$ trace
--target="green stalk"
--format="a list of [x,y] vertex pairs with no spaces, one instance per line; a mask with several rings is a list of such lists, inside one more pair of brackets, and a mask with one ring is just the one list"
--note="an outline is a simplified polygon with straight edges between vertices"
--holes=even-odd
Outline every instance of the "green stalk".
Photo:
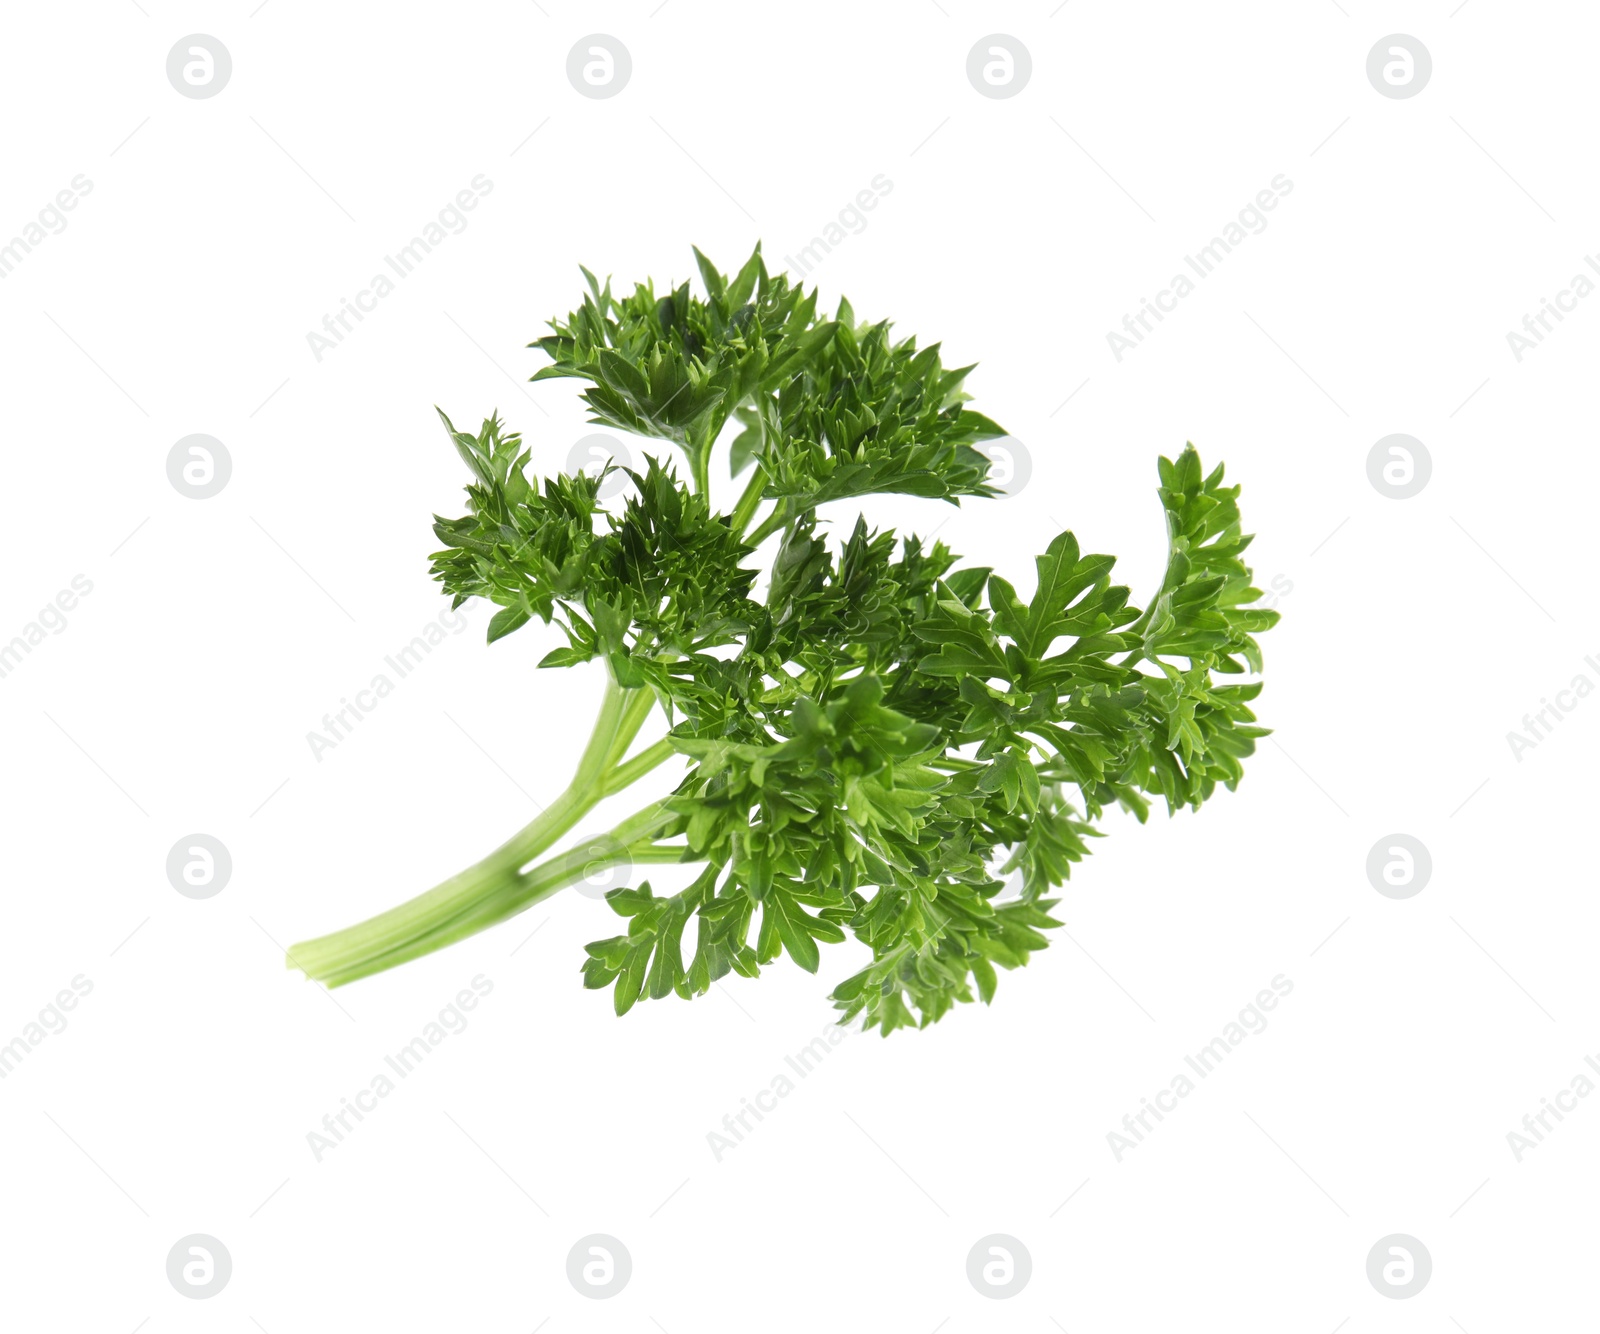
[[[1127,635],[1143,636],[1151,623],[1162,596],[1168,592],[1173,576],[1173,566],[1179,554],[1174,545],[1174,534],[1172,530],[1172,520],[1169,513],[1168,520],[1169,538],[1168,559],[1156,591],[1137,619],[1120,633]],[[1142,645],[1125,656],[1119,665],[1125,667],[1134,665],[1146,656]]]
[[[655,704],[653,692],[647,688],[621,690],[625,700],[620,713],[614,738],[600,765],[602,773],[613,769],[621,762]],[[607,677],[608,685],[614,684],[608,669]]]
[[[521,831],[477,863],[408,902],[345,929],[296,944],[287,953],[287,965],[330,985],[364,976],[438,948],[510,915],[510,911],[484,919],[484,910],[525,889],[523,868],[550,848],[602,800],[644,776],[675,753],[665,738],[630,760],[622,760],[656,701],[650,689],[624,689],[607,671],[606,688],[594,727],[569,787]],[[651,830],[636,829],[628,820],[606,837],[606,845],[628,851],[630,844],[642,841],[671,818],[662,819],[656,807],[658,822]],[[559,859],[544,866],[535,897],[522,897],[514,912],[572,882],[545,883]],[[592,853],[583,862],[592,868]]]
[[746,540],[751,547],[757,546],[774,532],[785,526],[789,519],[788,498],[786,497],[777,501],[773,510],[763,522]]
[[564,852],[511,878],[477,900],[454,919],[394,949],[370,955],[317,977],[332,989],[436,951],[497,924],[601,870],[620,865],[631,865],[682,862],[686,848],[652,843],[647,834],[670,823],[674,817],[657,804],[644,809],[592,843]]
[[730,522],[733,532],[742,535],[760,504],[766,483],[766,473],[759,460],[754,461],[752,478],[741,495],[732,514]]
[[713,441],[692,444],[689,451],[690,455],[693,488],[696,494],[709,497],[709,465]]
[[663,738],[633,759],[615,767],[602,779],[603,795],[611,795],[625,788],[672,756],[676,752],[668,738]]

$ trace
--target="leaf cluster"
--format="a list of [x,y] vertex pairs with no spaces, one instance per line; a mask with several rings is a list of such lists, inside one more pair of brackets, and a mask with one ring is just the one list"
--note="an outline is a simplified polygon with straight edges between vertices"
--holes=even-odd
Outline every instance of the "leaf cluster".
[[[535,618],[560,623],[568,640],[541,664],[561,667],[601,656],[619,684],[652,689],[672,719],[671,744],[689,762],[662,838],[703,869],[681,893],[658,897],[647,884],[608,895],[627,931],[588,946],[586,985],[611,988],[619,1014],[643,998],[694,997],[731,972],[751,977],[783,956],[816,973],[823,945],[856,939],[869,959],[832,992],[841,1015],[883,1030],[936,1021],[958,1003],[994,996],[997,968],[1018,968],[1046,944],[1058,890],[1112,805],[1143,819],[1158,798],[1173,813],[1236,785],[1263,729],[1253,723],[1261,659],[1255,636],[1277,621],[1252,584],[1236,497],[1219,466],[1206,474],[1192,445],[1159,467],[1169,553],[1162,582],[1143,610],[1113,578],[1115,561],[1059,533],[1037,559],[1029,595],[987,566],[963,566],[947,547],[855,523],[843,541],[828,541],[819,506],[888,491],[950,501],[994,495],[981,445],[1004,431],[966,405],[966,368],[944,369],[937,347],[893,338],[888,323],[860,323],[847,302],[823,319],[811,294],[766,271],[759,249],[732,278],[695,251],[705,295],[642,284],[623,297],[588,273],[582,304],[535,343],[554,363],[534,377],[580,377],[593,420],[683,450],[690,477],[652,455],[615,512],[598,504],[599,477],[528,478],[529,451],[493,417],[474,436],[445,425],[473,473],[465,517],[437,520],[433,574],[457,599],[480,595],[499,605],[488,635],[495,640]],[[733,512],[712,511],[705,482],[711,449],[728,433],[732,474],[752,477]],[[754,562],[758,547],[772,551],[761,590]]]

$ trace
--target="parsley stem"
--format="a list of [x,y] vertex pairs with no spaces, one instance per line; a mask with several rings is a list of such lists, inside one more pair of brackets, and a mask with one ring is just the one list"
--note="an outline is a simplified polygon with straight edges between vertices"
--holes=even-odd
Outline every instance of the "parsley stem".
[[603,779],[602,786],[605,796],[624,789],[677,753],[668,738],[663,738],[632,759],[613,768]]
[[1124,657],[1119,665],[1125,668],[1132,666],[1146,656],[1143,638],[1156,613],[1162,598],[1179,581],[1175,567],[1181,554],[1187,554],[1187,542],[1180,550],[1169,516],[1169,530],[1167,562],[1155,593],[1136,620],[1122,632],[1123,636],[1140,638],[1141,646]]
[[730,518],[730,526],[736,535],[742,535],[760,505],[767,479],[766,473],[759,460],[755,460],[752,477],[740,497]]
[[694,492],[698,495],[709,496],[709,467],[711,448],[711,442],[701,444],[691,443],[690,456]]
[[[299,943],[288,951],[288,966],[300,968],[309,977],[335,985],[432,951],[497,921],[572,881],[555,883],[548,878],[567,865],[560,857],[538,869],[539,879],[523,869],[550,848],[602,800],[638,780],[676,753],[665,737],[629,760],[623,757],[656,703],[652,690],[621,688],[608,670],[605,691],[593,729],[570,785],[518,833],[473,865],[405,903],[345,929]],[[566,855],[582,862],[577,879],[592,872],[597,847],[629,857],[671,818],[650,806],[647,820],[631,817],[601,839]],[[500,911],[508,897],[516,906]]]
[[758,546],[769,536],[784,526],[789,521],[787,497],[778,501],[769,515],[746,540],[748,545],[753,548]]
[[[647,688],[622,690],[624,701],[613,741],[607,752],[601,768],[603,772],[614,770],[621,762],[655,704],[654,692]],[[614,684],[608,670],[608,688]]]
[[323,972],[318,979],[331,988],[352,982],[438,950],[499,923],[579,881],[611,867],[683,861],[684,847],[653,844],[649,836],[677,818],[657,803],[636,813],[596,840],[564,852],[502,882],[467,905],[460,914],[387,951],[369,953]]

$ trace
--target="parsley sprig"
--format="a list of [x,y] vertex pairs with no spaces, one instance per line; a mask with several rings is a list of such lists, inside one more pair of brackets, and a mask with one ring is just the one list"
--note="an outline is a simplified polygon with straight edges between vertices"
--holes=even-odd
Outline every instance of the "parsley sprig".
[[[1018,968],[1047,943],[1054,897],[1115,805],[1144,821],[1155,798],[1173,813],[1236,785],[1263,729],[1253,723],[1262,659],[1254,636],[1276,623],[1251,581],[1237,501],[1220,465],[1207,474],[1192,446],[1158,465],[1169,552],[1162,581],[1142,611],[1112,578],[1114,557],[1087,553],[1064,531],[1036,559],[1031,597],[987,567],[963,566],[945,544],[855,525],[841,543],[826,540],[819,512],[832,502],[891,492],[947,501],[995,496],[982,444],[1005,433],[967,405],[966,374],[841,302],[832,319],[819,317],[816,296],[767,271],[759,248],[732,278],[695,251],[705,295],[641,284],[622,296],[587,272],[582,304],[535,343],[552,361],[533,378],[581,378],[592,421],[669,445],[631,470],[626,500],[609,510],[598,499],[606,474],[529,478],[530,450],[493,415],[474,434],[443,423],[471,474],[464,517],[436,520],[432,573],[459,605],[472,596],[492,601],[491,643],[537,618],[565,632],[539,665],[560,668],[602,659],[606,689],[570,787],[503,847],[424,895],[356,926],[294,946],[288,962],[332,987],[381,971],[485,929],[603,868],[669,863],[700,867],[685,890],[658,896],[647,882],[606,895],[626,929],[587,947],[584,984],[611,991],[618,1015],[642,1000],[698,996],[730,972],[752,977],[784,955],[810,973],[821,968],[821,947],[856,939],[868,962],[831,993],[842,1018],[888,1031],[937,1021],[958,1002],[993,998],[998,968]],[[550,851],[597,805],[670,760],[685,766],[675,790],[564,853]],[[708,486],[713,451],[726,438],[732,475],[750,477],[731,512],[712,510]],[[659,705],[670,728],[660,741],[635,749],[640,729]],[[770,549],[764,583],[754,560]]]

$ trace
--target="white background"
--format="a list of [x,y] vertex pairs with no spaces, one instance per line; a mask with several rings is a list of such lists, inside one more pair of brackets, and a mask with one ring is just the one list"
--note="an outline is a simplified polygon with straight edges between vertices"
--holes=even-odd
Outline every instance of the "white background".
[[[1592,589],[1593,375],[1600,301],[1579,306],[1519,364],[1505,335],[1582,270],[1600,215],[1590,158],[1598,16],[1576,3],[1028,3],[311,5],[304,3],[7,5],[0,240],[19,233],[80,172],[93,190],[0,284],[5,403],[0,641],[20,632],[78,574],[94,589],[0,684],[5,844],[0,1043],[13,1039],[80,973],[94,989],[1,1083],[3,1325],[45,1331],[622,1330],[1254,1330],[1526,1330],[1583,1313],[1597,1229],[1580,1181],[1600,1165],[1600,1099],[1585,1100],[1518,1162],[1506,1138],[1600,1051],[1591,846],[1595,700],[1517,760],[1506,735],[1600,655]],[[706,1137],[830,1022],[825,992],[862,962],[856,945],[826,951],[818,978],[782,964],[695,1001],[646,1003],[622,1020],[578,979],[583,943],[618,929],[603,905],[572,892],[439,955],[328,995],[283,968],[280,946],[391,907],[496,845],[564,785],[599,692],[598,668],[534,673],[557,633],[538,625],[487,649],[481,609],[320,763],[305,736],[447,606],[425,573],[432,513],[459,513],[464,475],[431,405],[468,424],[498,406],[552,472],[587,428],[571,383],[524,384],[543,359],[523,346],[579,297],[579,262],[626,283],[688,277],[693,243],[731,269],[759,236],[777,267],[882,173],[894,188],[810,279],[979,367],[968,387],[1032,452],[1033,478],[1018,497],[952,509],[890,499],[874,519],[930,532],[1031,589],[1031,556],[1068,525],[1144,598],[1163,559],[1154,459],[1190,440],[1240,482],[1260,583],[1278,578],[1284,622],[1266,637],[1265,741],[1239,791],[1171,821],[1117,818],[1065,892],[1056,943],[998,991],[925,1032],[849,1037],[720,1163]],[[319,1163],[306,1138],[479,973],[494,987],[459,1033]],[[1280,173],[1294,188],[1247,242],[1120,363],[1105,338]],[[1294,990],[1225,1064],[1119,1163],[1106,1138],[1279,973]],[[306,338],[480,172],[494,188],[449,239],[320,362]],[[622,1239],[634,1276],[614,1300],[588,1301],[565,1278],[567,1251],[589,1232]],[[195,1231],[226,1243],[234,1276],[218,1297],[191,1302],[166,1280],[167,1250]],[[232,851],[233,878],[215,899],[179,897],[164,872],[169,848],[200,830]],[[633,78],[612,100],[581,98],[564,74],[568,49],[595,31],[627,45]],[[973,43],[998,30],[1028,46],[1033,77],[1013,99],[979,97],[964,72]],[[967,1282],[966,1253],[990,1232],[1022,1240],[1034,1275],[1020,1296],[992,1302]],[[234,73],[214,99],[180,97],[164,74],[172,44],[197,31],[226,43]],[[1432,51],[1432,82],[1411,100],[1380,97],[1364,72],[1370,47],[1398,31]],[[1418,1297],[1391,1301],[1366,1279],[1367,1251],[1396,1231],[1422,1239],[1435,1268]],[[188,500],[167,482],[168,450],[197,431],[226,443],[234,475],[215,499]],[[1368,483],[1367,451],[1393,431],[1424,441],[1434,472],[1420,496],[1397,502]],[[1367,852],[1394,831],[1428,846],[1433,878],[1404,902],[1373,891]]]

